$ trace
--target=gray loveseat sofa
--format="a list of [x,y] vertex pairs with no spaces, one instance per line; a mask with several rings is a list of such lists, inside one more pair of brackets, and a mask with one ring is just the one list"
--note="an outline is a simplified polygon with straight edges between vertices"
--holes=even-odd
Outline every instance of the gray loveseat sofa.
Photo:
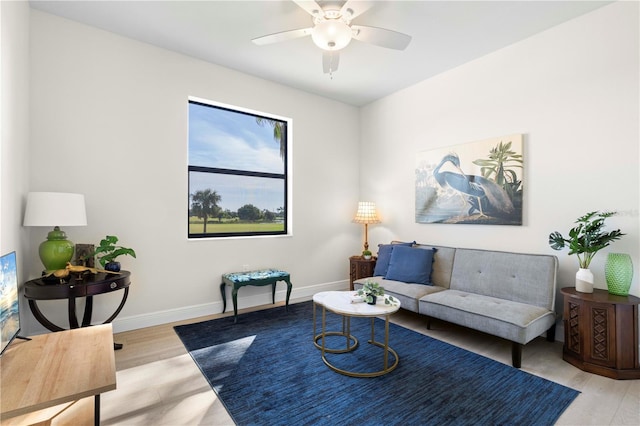
[[[427,318],[427,328],[430,328],[431,318],[436,318],[494,335],[512,341],[512,366],[520,368],[523,345],[546,332],[547,340],[554,341],[556,317],[555,310],[556,280],[558,261],[555,256],[424,245],[412,243],[379,245],[378,259],[373,277],[360,279],[354,282],[354,287],[358,290],[366,280],[374,280],[384,287],[386,293],[398,298],[402,308],[422,314]],[[415,252],[411,250],[423,250],[427,252]]]

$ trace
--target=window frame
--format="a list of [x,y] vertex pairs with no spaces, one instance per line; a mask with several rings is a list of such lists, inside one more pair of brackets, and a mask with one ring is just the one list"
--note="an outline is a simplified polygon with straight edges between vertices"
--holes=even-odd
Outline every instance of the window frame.
[[[283,163],[283,173],[262,172],[251,170],[242,170],[227,168],[200,166],[190,164],[190,128],[187,133],[187,236],[189,240],[194,240],[228,238],[250,238],[292,236],[292,222],[291,199],[292,189],[291,166],[291,153],[293,120],[287,117],[209,100],[196,97],[188,96],[187,107],[193,104],[250,116],[282,122],[285,126],[285,136],[284,151],[282,159]],[[191,180],[192,172],[243,177],[252,177],[283,180],[283,201],[284,216],[283,221],[284,229],[276,231],[224,232],[196,233],[191,233],[190,228],[191,209],[192,205],[191,198]],[[187,109],[187,121],[190,125],[189,109]]]

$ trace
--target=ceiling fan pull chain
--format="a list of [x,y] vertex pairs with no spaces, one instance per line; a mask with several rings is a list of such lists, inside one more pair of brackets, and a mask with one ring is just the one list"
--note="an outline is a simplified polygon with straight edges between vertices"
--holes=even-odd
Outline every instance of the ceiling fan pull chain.
[[331,80],[333,80],[334,62],[335,57],[332,53],[330,56],[329,65],[329,75]]

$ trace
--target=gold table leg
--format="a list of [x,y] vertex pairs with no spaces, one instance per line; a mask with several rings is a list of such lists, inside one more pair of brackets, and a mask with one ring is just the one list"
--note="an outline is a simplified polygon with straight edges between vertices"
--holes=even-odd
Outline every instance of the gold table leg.
[[[358,345],[357,339],[350,335],[350,316],[343,314],[343,328],[342,332],[326,332],[326,309],[323,305],[322,324],[322,330],[320,334],[316,335],[316,307],[314,302],[314,345],[321,350],[321,355],[324,363],[332,370],[336,372],[347,376],[363,378],[380,376],[388,373],[394,370],[399,363],[399,358],[395,350],[389,346],[389,315],[385,315],[385,332],[384,343],[375,341],[375,318],[371,316],[371,339],[367,342],[383,349],[383,369],[378,371],[361,373],[341,369],[331,364],[326,357],[326,353],[340,354],[355,350]],[[334,349],[326,348],[325,343],[325,336],[331,335],[345,336],[347,339],[346,349]],[[390,367],[388,364],[388,356],[390,352],[394,356],[395,361]],[[322,343],[320,346],[316,341],[322,337]],[[353,346],[349,346],[350,339],[354,341]],[[345,320],[347,329],[345,330]]]
[[[326,309],[322,305],[321,333],[316,334],[317,318],[317,305],[314,301],[313,312],[313,319],[314,323],[313,327],[314,345],[317,348],[323,351],[323,353],[330,353],[334,354],[351,352],[358,347],[359,343],[358,339],[350,334],[350,318],[343,316],[342,331],[326,331]],[[324,336],[344,336],[346,339],[346,347],[343,349],[339,349],[327,348],[324,343]],[[317,342],[322,339],[321,343]]]

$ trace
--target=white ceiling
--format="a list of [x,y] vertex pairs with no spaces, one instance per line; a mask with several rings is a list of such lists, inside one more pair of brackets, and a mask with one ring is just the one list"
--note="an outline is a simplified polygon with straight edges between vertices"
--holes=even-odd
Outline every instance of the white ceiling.
[[603,1],[375,1],[370,9],[354,20],[356,24],[386,28],[411,35],[413,39],[405,51],[397,51],[371,45],[354,40],[341,52],[339,68],[332,77],[322,72],[322,51],[307,37],[271,45],[258,46],[251,42],[253,38],[277,32],[313,26],[310,15],[290,0],[254,1],[30,1],[33,8],[81,22],[138,40],[292,87],[358,106],[365,104],[521,40],[609,3]]

